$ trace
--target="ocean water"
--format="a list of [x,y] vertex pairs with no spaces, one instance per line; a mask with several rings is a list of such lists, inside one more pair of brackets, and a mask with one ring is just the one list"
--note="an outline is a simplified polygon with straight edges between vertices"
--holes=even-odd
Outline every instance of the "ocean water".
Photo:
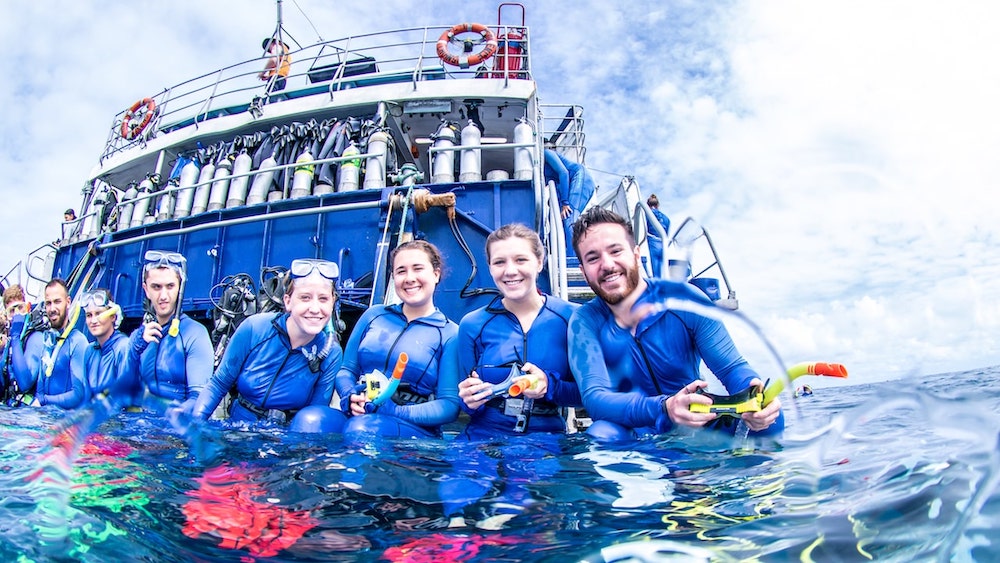
[[[1000,494],[998,488],[1000,409],[1000,367],[902,381],[825,387],[794,401],[785,393],[790,425],[781,441],[755,444],[706,433],[683,433],[612,446],[596,444],[582,435],[473,446],[449,441],[413,441],[346,444],[338,436],[302,436],[269,426],[248,429],[209,425],[197,450],[162,417],[138,412],[104,419],[86,410],[69,415],[56,409],[0,409],[0,561],[650,561],[673,560],[740,561],[1000,561]],[[464,522],[447,519],[442,486],[464,495]]]

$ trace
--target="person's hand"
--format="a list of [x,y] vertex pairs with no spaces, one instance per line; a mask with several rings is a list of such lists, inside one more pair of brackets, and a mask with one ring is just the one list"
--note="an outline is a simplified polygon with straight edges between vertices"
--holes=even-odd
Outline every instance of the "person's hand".
[[158,322],[154,321],[145,324],[142,336],[147,343],[158,343],[162,339],[163,333],[163,328]]
[[564,220],[570,217],[573,211],[570,205],[563,205],[561,208],[561,216],[563,220]]
[[350,411],[350,415],[355,416],[364,415],[366,412],[365,406],[368,402],[367,393],[363,392],[350,395],[350,401],[349,405]]
[[546,395],[548,382],[548,378],[545,372],[530,362],[524,364],[520,370],[537,381],[533,386],[523,391],[522,394],[525,398],[536,399],[542,398]]
[[666,399],[663,404],[664,410],[674,424],[693,427],[701,427],[718,417],[715,413],[701,413],[691,412],[689,406],[693,403],[712,405],[712,399],[696,392],[700,389],[707,387],[708,383],[702,380],[695,380],[684,387],[676,394]]
[[469,377],[459,383],[459,396],[470,410],[478,409],[490,399],[492,395],[492,385],[482,381],[474,370]]
[[[753,431],[758,432],[764,430],[772,425],[777,419],[780,413],[781,404],[779,399],[775,398],[773,401],[760,411],[743,413],[741,416],[745,424]],[[751,386],[757,387],[763,393],[763,384],[760,379],[754,378],[751,382]]]

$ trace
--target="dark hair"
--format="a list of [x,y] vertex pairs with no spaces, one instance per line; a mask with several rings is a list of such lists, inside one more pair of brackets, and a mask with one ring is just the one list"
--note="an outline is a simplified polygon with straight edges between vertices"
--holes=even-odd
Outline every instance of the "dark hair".
[[402,243],[392,250],[389,257],[390,275],[394,265],[395,259],[398,253],[405,250],[421,250],[426,254],[433,269],[439,271],[443,278],[444,268],[443,258],[439,249],[433,244],[425,240],[420,239],[418,240],[413,240]]
[[502,226],[493,231],[487,238],[486,245],[487,257],[490,258],[490,247],[495,242],[512,238],[521,238],[527,240],[534,254],[543,265],[545,262],[545,250],[540,238],[536,232],[525,225],[520,223],[511,223]]
[[602,224],[616,224],[622,226],[625,231],[631,246],[635,246],[635,239],[633,230],[631,224],[624,218],[613,211],[600,207],[591,207],[582,214],[572,225],[572,246],[579,257],[579,242],[590,228]]
[[61,286],[65,291],[69,295],[69,290],[67,282],[61,278],[57,277],[52,279],[46,284],[45,289],[46,290],[53,287],[57,286]]
[[655,194],[651,194],[647,200],[647,205],[652,208],[658,208],[659,206],[659,202],[658,198]]

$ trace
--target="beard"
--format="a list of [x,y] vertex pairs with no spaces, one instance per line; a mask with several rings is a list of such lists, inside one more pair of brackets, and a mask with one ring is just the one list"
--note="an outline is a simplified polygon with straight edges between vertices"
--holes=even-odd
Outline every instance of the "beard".
[[[587,280],[589,285],[596,295],[609,305],[616,305],[622,301],[635,290],[639,283],[639,271],[637,267],[625,268],[623,275],[625,282],[623,288],[613,291],[604,290],[600,285],[600,277],[596,280]],[[601,278],[605,275],[601,273]]]
[[49,317],[50,326],[54,329],[58,330],[62,330],[66,322],[67,318],[68,311],[63,311],[55,316],[56,317],[50,316]]

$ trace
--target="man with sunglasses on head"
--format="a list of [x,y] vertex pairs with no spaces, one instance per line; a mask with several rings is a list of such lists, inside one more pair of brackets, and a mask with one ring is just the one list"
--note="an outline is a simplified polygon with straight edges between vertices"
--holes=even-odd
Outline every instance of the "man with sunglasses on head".
[[186,277],[186,259],[180,253],[150,250],[144,254],[143,279],[142,286],[149,304],[144,323],[132,333],[129,339],[129,353],[119,383],[114,386],[113,394],[133,403],[138,403],[145,392],[164,399],[181,401],[194,400],[211,376],[214,360],[214,353],[208,331],[205,326],[179,311]]
[[129,341],[127,336],[118,330],[123,318],[122,311],[119,305],[113,302],[110,293],[107,289],[99,289],[82,294],[77,301],[84,313],[87,327],[94,340],[86,350],[85,359],[85,367],[88,381],[93,397],[106,392],[118,379],[125,362],[129,348]]
[[[78,311],[72,305],[66,282],[56,277],[46,285],[44,292],[44,308],[49,327],[29,334],[25,342],[11,341],[11,360],[14,376],[22,393],[29,394],[33,391],[35,400],[41,406],[53,404],[69,410],[78,407],[89,398],[89,386],[85,375],[84,358],[88,342],[85,336],[75,328]],[[20,334],[25,318],[18,314],[11,328],[11,335]]]
[[342,352],[332,321],[336,295],[335,282],[340,272],[336,263],[315,259],[293,260],[284,282],[284,313],[259,313],[244,320],[235,331],[226,349],[219,367],[199,397],[193,409],[193,416],[204,420],[211,416],[225,395],[233,388],[237,393],[236,400],[232,402],[228,413],[231,420],[245,422],[270,421],[280,423],[291,421],[291,429],[304,432],[339,432],[347,419],[343,413],[330,407],[336,376],[341,364]]

